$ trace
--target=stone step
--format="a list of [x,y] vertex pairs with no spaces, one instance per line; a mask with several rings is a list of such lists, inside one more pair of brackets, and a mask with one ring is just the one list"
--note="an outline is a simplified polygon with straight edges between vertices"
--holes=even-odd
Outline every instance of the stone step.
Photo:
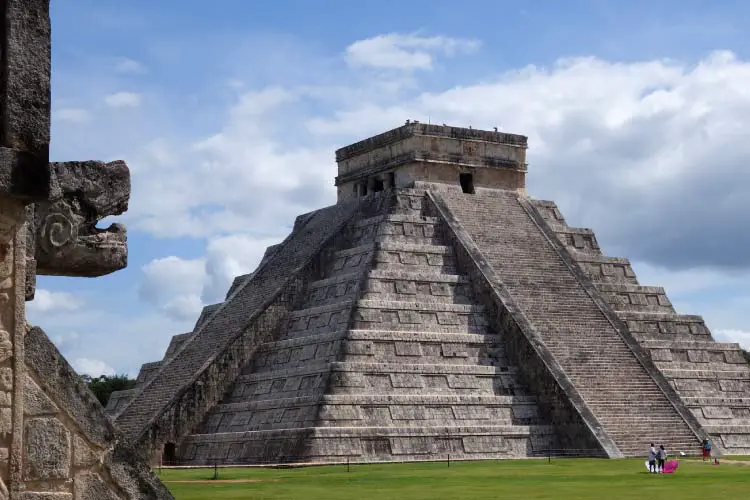
[[440,222],[438,218],[430,216],[406,214],[383,214],[361,219],[354,226],[361,227],[386,223],[395,223],[430,224],[434,225]]
[[242,375],[237,378],[227,402],[234,403],[252,398],[259,400],[298,397],[328,388],[337,393],[406,393],[439,392],[443,391],[447,394],[460,394],[467,393],[513,395],[526,393],[519,378],[517,368],[509,366],[491,366],[471,364],[423,364],[400,362],[384,363],[338,361],[334,362],[314,362],[291,368],[278,369]]
[[[187,437],[184,442],[186,463],[204,464],[220,460],[224,463],[278,462],[293,458],[304,461],[376,461],[383,460],[454,459],[507,458],[537,454],[541,457],[550,445],[554,430],[549,426],[538,425],[522,426],[484,426],[409,426],[395,427],[325,427],[217,434],[194,434]],[[300,457],[299,449],[306,450]]]
[[606,283],[626,284],[637,285],[639,284],[630,262],[628,259],[594,254],[577,253],[574,257],[582,270],[595,284]]
[[640,342],[641,346],[647,349],[689,350],[704,351],[742,351],[739,343],[730,343],[718,342],[711,340],[667,340],[651,339]]
[[[630,331],[634,333],[650,334],[689,335],[705,336],[710,335],[701,316],[650,312],[620,311],[617,316],[627,324]],[[683,336],[678,340],[684,340]]]
[[473,396],[416,395],[412,396],[353,395],[349,396],[325,396],[321,398],[307,397],[217,405],[201,427],[200,433],[219,433],[281,429],[312,425],[335,426],[362,426],[383,425],[396,426],[421,424],[425,426],[444,425],[449,422],[455,425],[513,425],[538,423],[539,417],[535,398],[492,396],[479,397]]
[[326,278],[332,278],[357,272],[362,273],[370,269],[372,265],[375,251],[375,245],[370,242],[334,252],[332,262],[330,267],[326,272]]
[[601,255],[601,250],[596,239],[594,231],[588,228],[583,228],[567,226],[557,226],[554,231],[557,236],[561,241],[576,258],[578,253],[584,254]]
[[311,282],[307,288],[307,299],[305,303],[305,307],[315,307],[343,301],[355,300],[359,294],[360,288],[360,284],[365,276],[363,270],[359,269],[352,272],[342,273],[323,279]]
[[282,326],[282,339],[308,334],[329,333],[347,328],[351,313],[356,303],[352,299],[319,306],[311,307],[294,311],[289,314]]
[[685,378],[683,379],[672,379],[670,382],[680,395],[682,397],[702,397],[708,395],[720,395],[720,397],[741,397],[750,391],[750,382],[746,379],[713,379],[709,378],[701,379],[694,378],[690,379]]
[[712,396],[698,397],[692,396],[694,397],[683,397],[682,399],[685,404],[689,406],[720,406],[745,407],[750,408],[750,396],[725,397],[719,396]]
[[[343,352],[347,362],[370,362],[376,360],[380,362],[460,365],[473,364],[481,366],[508,367],[509,363],[504,346],[497,341],[493,342],[480,341],[446,342],[435,339],[428,341],[422,340],[410,333],[409,337],[396,340],[387,340],[382,338],[370,339],[357,339],[354,335],[348,337],[344,345]],[[481,335],[472,335],[477,338]]]
[[393,271],[408,271],[429,270],[440,273],[455,274],[456,266],[453,248],[448,246],[407,243],[395,241],[384,241],[378,245],[375,253],[374,264],[375,269],[387,269]]
[[[317,427],[303,430],[312,433],[312,437],[365,437],[385,439],[396,439],[404,437],[422,437],[433,436],[474,438],[479,436],[526,437],[532,432],[542,434],[554,434],[554,427],[547,425],[492,425],[470,426],[448,426],[444,425],[431,427],[416,426],[388,427],[357,427],[345,428]],[[272,431],[262,431],[258,432],[224,433],[220,435],[204,434],[192,434],[186,438],[186,443],[211,442],[219,437],[223,442],[235,437],[239,442],[252,440],[254,434],[262,435],[267,439],[273,438],[280,433]]]
[[436,218],[409,214],[391,214],[367,218],[357,223],[352,229],[351,234],[354,239],[362,244],[372,242],[382,242],[426,244],[442,244],[442,230]]
[[663,341],[670,342],[674,341],[683,342],[712,342],[713,339],[707,329],[703,334],[694,334],[688,333],[684,334],[653,332],[638,332],[630,331],[633,338],[641,344],[647,341]]
[[375,269],[369,273],[361,298],[365,300],[394,301],[421,301],[446,302],[465,305],[474,303],[468,277],[454,274],[441,274],[441,270],[431,271],[400,271]]
[[718,435],[729,434],[744,435],[750,439],[750,425],[747,424],[743,425],[708,425],[706,429],[712,435],[716,434]]
[[556,227],[568,228],[563,215],[554,201],[546,200],[530,199],[529,200],[539,212],[548,224],[554,225]]
[[451,333],[488,333],[488,323],[484,306],[444,303],[437,303],[429,301],[389,301],[359,300],[353,318],[353,325],[355,329],[432,331]]
[[[733,372],[750,373],[750,366],[746,363],[729,363],[725,361],[723,355],[726,353],[720,352],[716,354],[722,357],[720,361],[701,362],[687,361],[656,361],[657,367],[664,373],[671,370],[688,371],[711,371],[724,372],[728,371]],[[720,375],[719,378],[727,378]],[[725,351],[730,353],[733,351]]]
[[662,287],[656,287],[636,285],[622,283],[618,284],[614,283],[597,283],[595,286],[612,308],[616,311],[635,311],[669,313],[674,314],[675,311],[664,290]]
[[697,379],[720,380],[733,380],[750,381],[750,367],[743,367],[743,369],[734,369],[720,370],[715,368],[707,369],[682,369],[662,368],[661,371],[668,379]]
[[348,361],[376,359],[393,362],[417,362],[431,364],[466,364],[473,363],[484,366],[505,366],[509,364],[501,337],[496,335],[459,334],[423,332],[354,330],[349,332],[341,331],[305,336],[263,344],[256,355],[251,366],[252,371],[258,373],[273,370],[298,367],[310,362],[334,361],[345,355]]

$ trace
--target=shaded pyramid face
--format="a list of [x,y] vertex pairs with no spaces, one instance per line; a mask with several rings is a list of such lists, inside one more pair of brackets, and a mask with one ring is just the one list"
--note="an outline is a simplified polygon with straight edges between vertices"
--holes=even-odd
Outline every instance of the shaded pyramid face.
[[446,242],[440,222],[423,211],[424,192],[401,190],[377,212],[353,219],[344,230],[345,236],[320,265],[320,274],[307,282],[303,300],[288,317],[273,340],[263,344],[222,401],[211,410],[196,431],[182,442],[177,456],[181,463],[366,460],[397,460],[429,458],[501,458],[541,455],[552,445],[552,428],[540,417],[537,402],[522,382],[517,369],[506,354],[503,334],[490,328],[486,309],[475,299],[467,276],[457,268],[454,251]]

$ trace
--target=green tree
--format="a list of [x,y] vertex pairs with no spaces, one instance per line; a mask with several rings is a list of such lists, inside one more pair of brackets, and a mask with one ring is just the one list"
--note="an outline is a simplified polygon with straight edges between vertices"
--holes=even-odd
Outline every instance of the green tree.
[[110,376],[104,375],[95,378],[88,375],[82,375],[81,377],[103,406],[106,406],[112,392],[117,391],[131,389],[135,386],[136,381],[123,374]]

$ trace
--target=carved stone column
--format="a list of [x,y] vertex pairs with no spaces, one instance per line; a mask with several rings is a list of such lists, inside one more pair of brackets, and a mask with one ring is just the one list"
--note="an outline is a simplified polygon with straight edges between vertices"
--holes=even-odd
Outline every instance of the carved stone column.
[[22,480],[23,416],[23,383],[17,383],[25,379],[25,368],[23,348],[24,344],[25,322],[25,248],[24,207],[22,203],[8,198],[0,198],[0,480],[0,499],[7,499],[9,495],[8,488],[18,491]]

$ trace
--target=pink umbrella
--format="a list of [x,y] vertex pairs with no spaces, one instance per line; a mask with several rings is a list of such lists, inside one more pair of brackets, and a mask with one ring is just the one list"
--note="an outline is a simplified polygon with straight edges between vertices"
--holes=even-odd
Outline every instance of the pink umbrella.
[[677,469],[680,463],[676,460],[671,460],[666,462],[665,463],[663,469],[663,473],[669,474],[674,473]]

